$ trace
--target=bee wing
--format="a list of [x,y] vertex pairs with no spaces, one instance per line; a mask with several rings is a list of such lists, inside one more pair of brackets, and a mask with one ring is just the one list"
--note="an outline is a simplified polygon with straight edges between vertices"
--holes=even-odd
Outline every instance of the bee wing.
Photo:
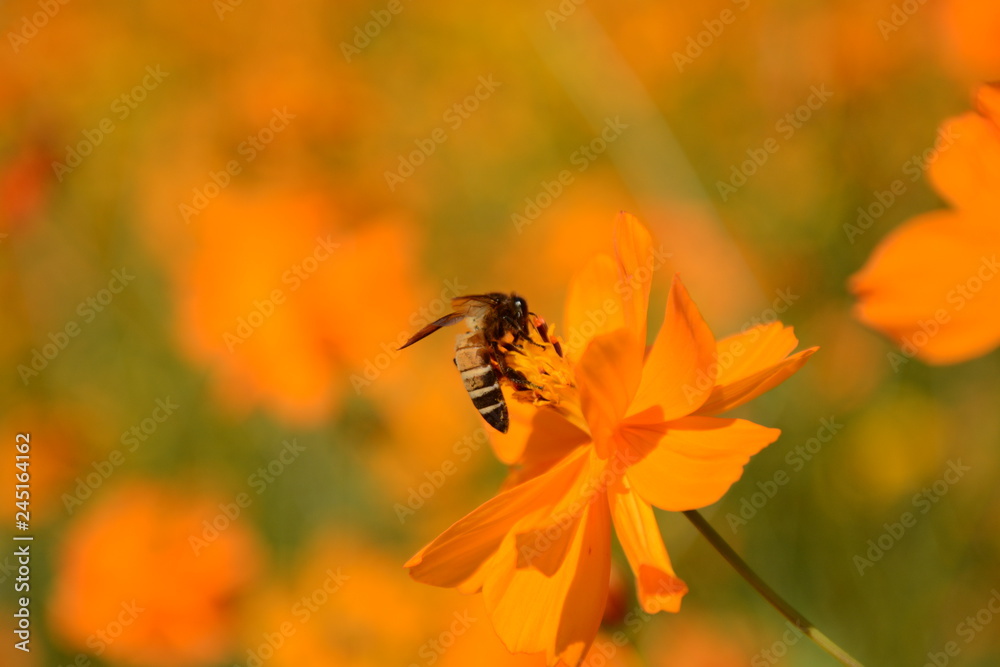
[[411,337],[405,344],[397,349],[401,350],[415,343],[441,328],[447,326],[454,324],[464,318],[465,314],[461,312],[453,312],[427,325]]
[[457,312],[467,313],[474,308],[478,306],[495,307],[499,301],[498,297],[503,297],[503,294],[493,293],[488,294],[468,295],[456,297],[452,299],[452,308]]

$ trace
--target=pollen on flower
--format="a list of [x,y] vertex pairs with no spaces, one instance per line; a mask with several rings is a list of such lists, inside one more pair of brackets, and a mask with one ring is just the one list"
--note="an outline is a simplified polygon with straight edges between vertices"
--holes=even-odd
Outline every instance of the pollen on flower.
[[523,389],[517,388],[512,395],[515,400],[540,406],[548,404],[557,407],[573,400],[578,400],[571,368],[562,354],[560,339],[553,334],[553,328],[540,317],[536,317],[532,323],[535,335],[528,343],[509,349],[504,360],[511,368],[519,372],[527,379],[531,386]]

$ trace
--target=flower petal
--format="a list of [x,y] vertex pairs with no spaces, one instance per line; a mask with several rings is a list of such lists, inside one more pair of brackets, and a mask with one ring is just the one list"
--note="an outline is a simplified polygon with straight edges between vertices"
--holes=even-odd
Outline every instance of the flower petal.
[[[590,442],[590,436],[581,430],[554,408],[547,406],[536,406],[512,400],[509,404],[511,419],[511,426],[507,434],[491,433],[491,440],[500,460],[514,467],[504,483],[504,488],[522,483],[545,472],[572,452],[576,448]],[[509,460],[500,455],[499,450],[507,457],[516,451],[518,456]],[[524,416],[528,410],[532,414],[525,421]]]
[[614,245],[619,274],[615,287],[624,306],[624,324],[636,333],[636,339],[645,345],[646,341],[647,315],[648,303],[653,273],[657,266],[657,261],[653,249],[653,242],[649,231],[631,214],[621,211],[616,219],[614,229]]
[[504,387],[504,396],[508,407],[509,423],[507,433],[502,433],[490,428],[488,433],[491,446],[497,458],[506,465],[514,465],[524,454],[535,431],[533,424],[538,408],[530,404],[515,400],[511,400],[509,388]]
[[[929,178],[939,192],[960,211],[976,213],[975,222],[984,226],[993,226],[1000,208],[1000,112],[1000,86],[983,86],[979,89],[977,99],[978,113],[971,112],[946,120],[941,126],[936,144],[938,151],[928,169]],[[992,214],[981,217],[988,212]]]
[[625,327],[625,317],[621,294],[614,289],[619,280],[618,265],[613,257],[605,254],[599,254],[592,258],[574,277],[569,287],[564,315],[565,330],[562,334],[562,344],[565,355],[572,360],[579,359],[589,343],[595,336]]
[[811,348],[790,357],[786,357],[799,343],[791,328],[776,322],[754,327],[744,332],[718,341],[716,361],[719,369],[716,384],[708,398],[696,414],[711,415],[727,411],[745,403],[775,387],[796,372],[818,348]]
[[917,356],[930,363],[955,363],[983,354],[1000,344],[1000,280],[996,279],[1000,266],[997,256],[1000,245],[1000,234],[984,225],[971,222],[962,214],[939,211],[919,216],[904,224],[882,241],[863,269],[850,279],[850,289],[859,297],[855,312],[860,320],[903,344],[903,352],[908,356]]
[[674,612],[679,611],[682,598],[687,591],[687,586],[674,573],[655,518],[651,506],[634,493],[626,476],[610,489],[609,504],[616,533],[635,576],[639,602],[647,613],[656,613],[662,610]]
[[1000,49],[997,45],[996,37],[1000,32],[1000,5],[992,0],[948,0],[939,5],[941,21],[944,34],[949,44],[949,51],[959,67],[963,79],[983,81],[1000,81]]
[[707,417],[687,417],[657,428],[639,425],[626,425],[621,435],[640,460],[629,468],[626,475],[633,488],[644,500],[664,510],[679,511],[700,508],[716,502],[742,474],[743,468],[751,456],[776,440],[780,433],[778,429],[767,428],[745,420]]
[[534,515],[548,516],[551,511],[574,487],[587,461],[587,449],[580,449],[544,474],[500,493],[454,524],[409,560],[404,566],[409,568],[414,579],[428,584],[445,587],[458,586],[473,576],[486,560],[493,555],[518,522]]
[[605,493],[601,492],[593,495],[576,520],[564,528],[573,537],[558,569],[550,577],[535,567],[518,567],[518,554],[512,538],[505,542],[483,584],[484,599],[495,630],[510,652],[546,652],[549,665],[560,659],[567,665],[577,665],[586,653],[598,631],[607,599],[610,570],[610,525]]
[[781,361],[797,347],[799,341],[795,335],[792,327],[785,327],[779,321],[755,326],[737,334],[729,336],[717,342],[717,353],[719,368],[716,385],[724,385],[752,375]]
[[704,403],[714,386],[716,369],[714,363],[716,345],[714,337],[680,280],[675,276],[667,302],[665,318],[643,368],[640,383],[627,414],[637,415],[651,409],[656,413],[650,417],[656,421],[667,421],[692,413]]
[[629,329],[621,329],[614,332],[598,336],[591,341],[576,368],[576,377],[580,392],[582,408],[599,454],[606,459],[610,440],[618,424],[625,414],[639,383],[641,369],[639,356],[636,351],[640,346]]

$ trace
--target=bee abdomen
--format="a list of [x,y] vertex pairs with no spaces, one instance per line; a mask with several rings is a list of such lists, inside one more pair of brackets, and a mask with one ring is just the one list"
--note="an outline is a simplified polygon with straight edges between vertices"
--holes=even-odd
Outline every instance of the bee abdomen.
[[463,372],[463,380],[474,405],[488,423],[502,433],[506,433],[508,426],[508,414],[504,397],[499,384],[496,380],[496,375],[491,367],[487,367],[480,377],[492,379],[493,383],[477,388],[470,389],[470,381],[468,376]]
[[492,367],[487,349],[476,345],[465,347],[459,347],[456,351],[455,363],[459,370],[465,387],[475,407],[489,424],[502,433],[506,433],[508,428],[508,413],[504,397],[496,373]]

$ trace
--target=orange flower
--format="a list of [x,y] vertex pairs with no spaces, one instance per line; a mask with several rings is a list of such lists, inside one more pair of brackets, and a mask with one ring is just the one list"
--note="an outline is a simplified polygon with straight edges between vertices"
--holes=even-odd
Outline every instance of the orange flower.
[[[932,364],[956,363],[984,354],[1000,344],[1000,282],[997,278],[1000,234],[995,222],[1000,214],[1000,86],[982,86],[977,93],[978,113],[968,113],[944,122],[940,136],[951,137],[952,145],[943,148],[928,170],[932,183],[954,209],[925,213],[905,223],[879,244],[863,269],[850,279],[850,288],[858,297],[856,313],[860,320],[902,344],[902,352],[908,357],[916,356]],[[895,368],[906,359],[900,357],[892,363]]]
[[615,256],[597,255],[570,285],[566,314],[566,357],[529,345],[508,360],[543,389],[512,395],[542,407],[510,401],[512,422],[509,434],[498,441],[497,452],[505,462],[519,465],[504,491],[450,527],[405,564],[418,581],[468,592],[482,590],[487,611],[499,636],[513,653],[545,651],[549,663],[578,664],[596,635],[608,596],[611,528],[613,524],[636,579],[640,603],[647,612],[677,611],[687,586],[674,574],[651,505],[676,512],[715,503],[740,476],[749,457],[777,438],[780,432],[743,420],[714,417],[778,385],[800,367],[816,348],[787,356],[798,343],[791,330],[775,322],[717,342],[679,280],[675,279],[668,298],[664,322],[648,354],[646,348],[647,303],[653,272],[653,245],[647,230],[632,217],[622,213],[615,224]]
[[262,404],[290,424],[313,424],[337,413],[351,387],[349,374],[362,372],[381,342],[395,340],[415,291],[411,249],[415,241],[407,224],[380,218],[362,227],[347,229],[335,199],[315,191],[266,190],[250,194],[229,187],[190,225],[199,242],[188,262],[181,262],[177,270],[178,329],[186,354],[212,369],[212,385],[221,402],[243,414]]
[[260,559],[259,545],[246,526],[236,522],[218,533],[217,539],[196,555],[188,540],[204,531],[203,520],[218,513],[218,499],[191,499],[190,492],[134,483],[110,492],[82,513],[65,535],[65,547],[60,550],[49,612],[53,629],[69,649],[95,654],[110,662],[168,667],[219,663],[230,656],[236,628],[235,600],[254,576]]
[[242,647],[228,664],[270,667],[297,667],[323,665],[342,667],[378,667],[389,665],[425,664],[420,649],[428,637],[436,635],[451,616],[429,591],[415,592],[394,560],[379,548],[342,526],[316,540],[291,569],[289,580],[273,580],[256,593],[247,606],[246,620],[242,629]]
[[946,40],[950,55],[956,67],[962,74],[970,75],[976,80],[996,80],[1000,75],[1000,43],[997,39],[997,35],[1000,30],[1000,5],[993,0],[946,0],[940,7]]

